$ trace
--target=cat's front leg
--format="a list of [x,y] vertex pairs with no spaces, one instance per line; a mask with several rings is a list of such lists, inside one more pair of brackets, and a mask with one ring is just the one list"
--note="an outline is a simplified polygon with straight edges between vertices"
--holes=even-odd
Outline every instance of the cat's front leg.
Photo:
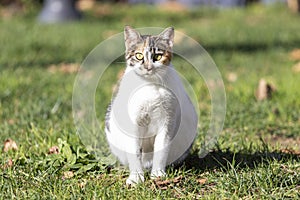
[[[144,182],[144,174],[142,164],[142,154],[140,145],[138,145],[138,141],[133,142],[135,143],[129,144],[128,143],[128,147],[131,148],[132,151],[130,151],[127,153],[127,157],[129,165],[130,174],[126,181],[126,185],[134,185],[139,183]],[[136,152],[134,153],[128,153],[130,152]]]
[[167,135],[167,131],[162,131],[156,136],[154,144],[153,161],[151,173],[151,178],[154,179],[158,177],[162,177],[166,176],[165,168],[166,168],[169,151],[170,150],[169,143],[169,136]]

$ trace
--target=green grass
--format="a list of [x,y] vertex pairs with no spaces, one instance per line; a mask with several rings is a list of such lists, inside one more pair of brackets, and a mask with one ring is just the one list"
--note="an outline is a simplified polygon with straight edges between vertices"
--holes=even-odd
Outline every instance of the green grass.
[[[18,15],[8,19],[0,19],[0,141],[10,138],[16,141],[19,150],[0,153],[0,198],[61,199],[168,199],[176,198],[193,199],[298,199],[300,191],[300,161],[299,157],[300,145],[300,74],[292,71],[292,66],[297,62],[289,59],[289,53],[294,49],[300,47],[300,31],[299,16],[292,14],[283,6],[264,7],[257,5],[241,9],[198,9],[187,12],[174,13],[158,10],[152,7],[115,5],[107,7],[107,12],[100,12],[96,9],[86,12],[83,21],[67,24],[45,25],[37,23],[35,17],[38,11]],[[97,161],[93,155],[88,154],[78,138],[72,116],[72,93],[76,73],[50,72],[49,67],[54,64],[59,67],[61,63],[80,63],[94,47],[113,33],[120,33],[126,23],[136,27],[161,27],[172,26],[199,41],[215,61],[224,79],[227,99],[227,111],[224,129],[220,135],[216,147],[204,158],[200,158],[196,155],[209,124],[210,100],[205,84],[191,73],[185,72],[185,62],[177,60],[173,63],[179,71],[187,77],[199,95],[202,118],[199,137],[185,165],[168,168],[168,178],[164,183],[151,181],[148,177],[145,183],[134,188],[127,188],[124,184],[129,172],[121,166],[107,166],[105,160]],[[116,80],[117,73],[122,68],[121,64],[116,63],[107,71],[96,96],[99,124],[103,127],[104,113],[111,95],[111,89]],[[256,102],[254,94],[260,78],[264,78],[276,85],[276,91],[270,101]],[[48,149],[53,146],[59,146],[61,154],[47,156]],[[237,75],[236,82],[231,82],[226,78],[230,72]],[[73,177],[63,177],[66,171],[75,172]],[[7,167],[7,163],[11,158],[14,166]]]

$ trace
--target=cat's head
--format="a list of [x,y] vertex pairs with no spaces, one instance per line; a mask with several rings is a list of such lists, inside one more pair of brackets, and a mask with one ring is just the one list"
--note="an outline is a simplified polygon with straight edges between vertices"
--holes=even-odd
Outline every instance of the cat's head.
[[125,56],[126,60],[127,66],[131,70],[133,70],[138,74],[146,78],[161,77],[166,73],[167,69],[170,64],[172,56],[172,49],[174,41],[174,28],[170,27],[166,29],[158,35],[142,35],[137,31],[129,26],[126,26],[124,31],[126,52]]

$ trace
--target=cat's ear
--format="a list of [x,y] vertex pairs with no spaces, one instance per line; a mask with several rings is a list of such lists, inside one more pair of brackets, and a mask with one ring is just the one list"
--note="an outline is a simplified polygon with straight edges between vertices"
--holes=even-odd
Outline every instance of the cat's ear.
[[124,30],[124,34],[125,44],[126,50],[128,50],[132,48],[135,44],[142,40],[140,33],[131,27],[129,26],[125,26]]
[[174,43],[174,28],[172,27],[168,27],[170,28],[167,28],[162,32],[158,35],[159,40],[160,40],[166,44],[169,48],[172,48]]

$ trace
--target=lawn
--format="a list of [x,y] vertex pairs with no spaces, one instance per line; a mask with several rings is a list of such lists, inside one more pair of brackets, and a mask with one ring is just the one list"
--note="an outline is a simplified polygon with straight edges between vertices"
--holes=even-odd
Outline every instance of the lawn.
[[[272,5],[267,7],[260,5],[253,5],[246,8],[222,9],[198,8],[194,10],[177,12],[151,6],[101,5],[84,12],[84,19],[78,22],[48,25],[37,23],[36,18],[39,9],[32,8],[11,16],[3,15],[0,21],[0,137],[3,149],[0,154],[0,199],[37,199],[178,199],[299,199],[300,195],[300,70],[295,65],[300,62],[300,53],[295,50],[300,47],[300,16],[292,13],[284,5]],[[182,166],[168,168],[168,175],[166,179],[153,181],[147,176],[145,183],[132,188],[127,188],[124,183],[129,173],[127,169],[109,159],[100,158],[87,151],[77,135],[72,113],[72,103],[73,87],[78,68],[90,51],[107,38],[122,31],[127,24],[137,27],[164,27],[173,26],[176,30],[186,34],[200,43],[215,62],[222,76],[226,90],[227,108],[225,123],[216,144],[205,158],[199,158],[198,153],[209,125],[210,113],[210,98],[205,82],[193,73],[185,69],[188,63],[175,57],[173,65],[191,84],[198,97],[201,115],[198,137],[189,157]],[[122,57],[114,62],[105,72],[104,78],[100,80],[95,97],[99,128],[103,131],[105,110],[112,95],[112,89],[117,80],[118,73],[124,66]],[[259,102],[254,95],[259,82],[262,78],[275,87],[272,97]],[[6,151],[4,145],[8,138],[16,142],[17,148]]]

